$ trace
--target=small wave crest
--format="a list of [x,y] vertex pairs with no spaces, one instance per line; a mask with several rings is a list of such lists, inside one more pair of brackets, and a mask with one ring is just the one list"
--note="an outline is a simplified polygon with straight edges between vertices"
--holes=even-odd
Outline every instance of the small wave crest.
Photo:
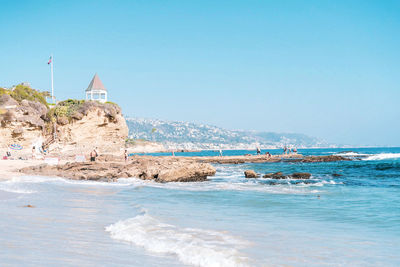
[[23,188],[15,184],[5,183],[1,183],[0,186],[0,190],[12,193],[25,194],[29,194],[36,193],[36,191]]
[[115,239],[130,242],[147,250],[154,253],[165,254],[163,255],[171,254],[175,255],[182,263],[197,266],[247,266],[247,258],[238,251],[250,244],[248,242],[228,234],[217,231],[192,228],[180,228],[176,226],[164,223],[149,215],[145,212],[142,213],[133,218],[117,222],[105,228],[106,231],[110,233],[111,237]]
[[[271,180],[262,178],[258,179],[226,179],[226,177],[213,177],[210,181],[204,182],[185,182],[163,183],[159,183],[148,180],[143,180],[136,178],[128,178],[120,179],[119,183],[130,184],[136,188],[147,187],[169,189],[173,190],[196,191],[200,192],[203,191],[245,191],[262,192],[274,194],[300,194],[319,193],[319,191],[309,190],[316,185],[314,181],[305,185],[299,185],[296,183],[292,183],[288,180],[274,183],[268,182]],[[233,177],[237,178],[237,174]]]
[[354,157],[367,156],[371,154],[368,154],[359,153],[351,151],[350,151],[348,152],[341,152],[334,154],[336,155],[346,157]]
[[382,160],[391,159],[400,158],[400,153],[381,153],[379,154],[371,155],[364,158],[362,159],[365,160]]

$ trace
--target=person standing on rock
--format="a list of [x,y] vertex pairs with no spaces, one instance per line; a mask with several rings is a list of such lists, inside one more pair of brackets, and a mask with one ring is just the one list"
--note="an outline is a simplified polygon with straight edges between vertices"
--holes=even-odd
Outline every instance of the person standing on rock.
[[222,149],[219,149],[219,156],[223,157],[222,156]]
[[90,154],[90,160],[91,162],[95,162],[96,158],[98,155],[97,150],[96,152],[96,148],[94,149],[93,150]]
[[261,151],[259,147],[256,148],[257,154],[258,155],[262,154],[261,153]]
[[126,149],[125,150],[124,154],[125,162],[129,161],[128,160],[128,153]]

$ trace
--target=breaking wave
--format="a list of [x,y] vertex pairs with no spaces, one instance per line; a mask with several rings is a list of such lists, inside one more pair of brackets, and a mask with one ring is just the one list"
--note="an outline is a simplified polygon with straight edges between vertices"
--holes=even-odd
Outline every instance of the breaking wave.
[[310,181],[308,184],[299,182],[294,184],[292,180],[288,179],[284,181],[273,183],[270,182],[271,179],[256,179],[252,180],[228,179],[220,180],[220,178],[213,178],[205,182],[186,182],[162,183],[158,183],[153,181],[134,178],[124,178],[119,180],[120,183],[131,184],[136,188],[145,187],[161,188],[166,189],[192,191],[223,191],[227,190],[232,191],[245,191],[262,192],[276,194],[311,194],[317,193],[321,192],[312,188],[323,186],[326,184],[332,185],[337,183],[325,182],[320,183],[317,181]]
[[400,158],[400,153],[381,153],[379,154],[371,155],[364,158],[362,159],[365,160],[382,160],[391,159]]
[[350,151],[348,152],[341,152],[334,154],[336,155],[346,157],[358,157],[367,156],[371,154],[367,154],[359,153]]
[[166,255],[175,255],[182,263],[197,266],[227,266],[231,267],[238,266],[248,266],[248,258],[240,252],[240,249],[247,247],[249,242],[223,232],[192,228],[182,228],[169,224],[164,223],[149,215],[144,211],[135,217],[125,220],[120,221],[105,228],[110,234],[113,239],[130,242],[151,252]]
[[32,190],[26,189],[22,187],[17,184],[9,183],[5,182],[1,182],[3,183],[0,183],[0,190],[3,191],[14,193],[23,194],[29,194],[36,193],[36,191]]

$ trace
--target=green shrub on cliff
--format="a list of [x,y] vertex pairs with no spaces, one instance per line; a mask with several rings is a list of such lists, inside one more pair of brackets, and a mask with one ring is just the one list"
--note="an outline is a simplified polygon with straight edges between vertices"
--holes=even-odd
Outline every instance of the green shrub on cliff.
[[62,119],[65,123],[65,118],[67,118],[70,122],[74,120],[81,120],[91,110],[98,108],[103,110],[105,115],[110,121],[114,121],[117,115],[121,113],[121,110],[117,104],[113,103],[100,103],[96,101],[89,101],[81,100],[69,99],[64,101],[59,102],[56,106],[50,109],[47,114],[49,121],[57,122]]
[[56,120],[56,118],[65,117],[71,120],[72,118],[78,111],[81,108],[85,102],[85,100],[81,100],[70,99],[63,101],[62,101],[58,103],[55,107],[50,109],[48,113],[48,117],[52,120]]
[[105,102],[105,104],[109,104],[114,105],[118,107],[119,107],[119,105],[113,102],[109,101]]
[[11,91],[4,88],[1,88],[0,86],[0,95],[6,94],[10,94]]
[[41,92],[37,90],[31,88],[27,86],[22,85],[18,85],[10,92],[11,97],[15,99],[16,101],[20,102],[23,100],[27,100],[39,102],[43,104],[47,107],[48,107],[46,99],[46,96],[50,96],[48,92]]

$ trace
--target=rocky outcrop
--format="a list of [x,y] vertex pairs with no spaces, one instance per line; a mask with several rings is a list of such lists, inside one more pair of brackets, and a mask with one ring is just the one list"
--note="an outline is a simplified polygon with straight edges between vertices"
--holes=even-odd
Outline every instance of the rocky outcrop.
[[165,158],[143,157],[137,157],[127,163],[115,162],[96,162],[74,163],[68,163],[64,165],[52,166],[45,164],[21,169],[20,172],[30,174],[62,177],[77,180],[113,181],[118,178],[136,177],[145,180],[153,180],[157,182],[194,182],[207,180],[207,176],[213,176],[216,171],[212,165],[203,163],[197,163],[190,160]]
[[351,159],[345,157],[334,155],[330,155],[326,156],[308,156],[301,160],[301,162],[309,163],[314,162],[326,162],[343,161],[351,161]]
[[[233,164],[254,163],[273,162],[277,162],[281,161],[281,158],[277,155],[270,157],[266,155],[245,155],[241,156],[225,156],[197,157],[192,157],[193,159],[198,161],[201,162],[213,163],[224,164]],[[302,155],[296,157],[300,157],[301,159]]]
[[260,176],[253,170],[247,170],[243,173],[245,174],[245,178],[257,178]]
[[128,135],[128,128],[119,107],[111,104],[100,104],[89,102],[71,116],[71,121],[64,119],[64,121],[58,121],[57,130],[57,143],[52,146],[50,150],[59,150],[63,155],[78,153],[88,154],[93,148],[97,147],[100,154],[115,153],[122,153],[125,145],[125,141]]
[[290,176],[294,179],[309,179],[311,176],[311,174],[306,172],[296,172],[298,173],[294,173]]
[[7,94],[0,95],[0,134],[1,138],[0,143],[0,148],[5,149],[8,145],[16,143],[21,145],[30,151],[32,145],[36,140],[42,136],[45,126],[45,122],[43,119],[47,111],[46,106],[38,102],[23,100],[19,103]]
[[278,172],[274,173],[268,173],[263,176],[263,178],[278,179],[284,179],[287,177],[285,176],[284,176],[282,172]]
[[310,173],[302,172],[301,174],[300,172],[294,173],[290,175],[285,175],[281,172],[277,172],[275,173],[268,173],[263,176],[263,178],[278,179],[310,179],[311,175]]
[[16,100],[10,96],[14,91],[10,91],[0,95],[0,120],[1,124],[0,131],[0,149],[4,150],[11,144],[18,144],[23,146],[24,150],[12,153],[26,156],[32,153],[32,147],[44,145],[46,150],[58,156],[66,157],[78,154],[87,154],[96,147],[100,153],[122,153],[128,133],[128,129],[120,108],[117,105],[109,103],[102,104],[94,101],[72,100],[63,101],[59,103],[53,108],[49,110],[45,105],[38,101],[32,101],[25,99]]
[[296,154],[292,155],[274,155],[270,156],[264,155],[254,155],[232,156],[225,156],[197,157],[193,157],[194,160],[201,162],[213,163],[224,164],[233,164],[254,163],[277,162],[282,162],[280,161],[289,162],[301,162],[305,163],[320,162],[343,161],[349,161],[353,159],[351,159],[339,156],[334,155],[326,156],[309,156],[305,157],[300,154]]

